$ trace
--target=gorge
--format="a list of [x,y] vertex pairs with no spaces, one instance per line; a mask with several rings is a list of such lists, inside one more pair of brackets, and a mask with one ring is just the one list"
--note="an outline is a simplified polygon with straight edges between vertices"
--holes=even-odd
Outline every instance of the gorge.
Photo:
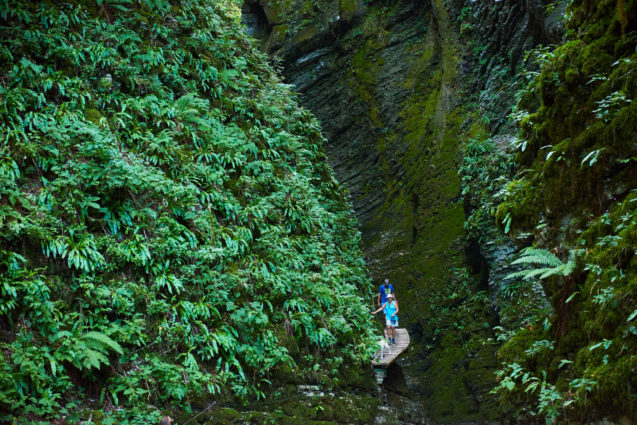
[[[636,0],[99,0],[34,2],[6,1],[0,7],[0,422],[14,424],[149,424],[169,414],[176,425],[239,424],[637,424],[637,20]],[[383,332],[371,316],[379,284],[387,277],[395,287],[400,306],[400,325],[409,329],[411,348],[381,376],[369,361]]]
[[[348,189],[362,235],[362,246],[374,283],[388,277],[397,288],[404,320],[417,343],[410,357],[402,362],[412,396],[422,401],[429,416],[440,421],[494,420],[501,414],[489,392],[496,385],[497,349],[495,329],[522,327],[534,315],[550,314],[552,292],[535,283],[524,289],[512,289],[506,276],[516,269],[511,264],[519,250],[535,240],[527,224],[505,237],[493,219],[500,197],[494,190],[503,191],[516,169],[512,156],[519,143],[519,96],[554,47],[573,37],[579,28],[565,29],[565,15],[579,14],[580,22],[607,25],[633,13],[632,4],[604,2],[503,1],[499,2],[451,1],[345,2],[260,1],[245,2],[245,13],[258,12],[262,30],[255,34],[269,53],[279,58],[287,81],[301,93],[302,104],[318,116],[327,139],[327,155],[339,181]],[[558,234],[548,237],[536,230],[535,243],[564,252],[571,241]],[[576,203],[561,205],[563,222],[551,229],[559,234],[574,218],[572,210],[588,206]],[[635,183],[633,167],[626,185],[621,185],[622,198]],[[625,133],[630,141],[622,155],[635,150],[635,133]],[[630,38],[627,19],[618,38]],[[534,63],[529,56],[530,50],[545,57]],[[550,219],[535,217],[541,223],[543,229]],[[618,199],[607,194],[606,204]],[[631,82],[621,81],[625,91]]]

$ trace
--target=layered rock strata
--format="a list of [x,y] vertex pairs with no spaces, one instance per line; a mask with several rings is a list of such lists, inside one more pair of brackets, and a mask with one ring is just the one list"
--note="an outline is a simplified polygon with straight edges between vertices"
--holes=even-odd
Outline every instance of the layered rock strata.
[[401,320],[412,332],[415,348],[404,362],[408,386],[419,394],[433,417],[446,419],[491,418],[496,415],[493,401],[486,395],[493,384],[494,347],[477,343],[489,337],[491,327],[498,324],[498,293],[504,262],[516,247],[493,232],[493,241],[470,244],[462,223],[475,206],[462,195],[458,173],[460,144],[473,137],[486,137],[496,134],[505,141],[515,132],[507,119],[516,87],[514,78],[528,48],[559,38],[559,8],[548,15],[542,1],[477,2],[466,0],[443,1],[359,2],[325,2],[313,7],[307,1],[263,1],[250,3],[268,20],[269,33],[261,34],[266,49],[282,59],[285,77],[301,93],[303,103],[319,117],[326,137],[329,160],[340,182],[348,188],[361,230],[364,249],[373,278],[377,281],[387,277],[395,284],[401,307]]

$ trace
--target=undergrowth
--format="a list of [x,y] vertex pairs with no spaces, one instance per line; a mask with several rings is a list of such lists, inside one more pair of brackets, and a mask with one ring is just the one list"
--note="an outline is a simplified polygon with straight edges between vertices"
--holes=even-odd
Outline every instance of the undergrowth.
[[371,337],[369,314],[360,299],[369,289],[358,245],[359,238],[344,197],[325,160],[318,123],[302,108],[239,28],[234,7],[221,1],[108,0],[95,2],[5,2],[0,5],[0,118],[0,401],[1,421],[42,423],[64,418],[71,422],[88,419],[86,409],[101,410],[103,423],[151,423],[165,409],[190,410],[207,399],[232,395],[244,401],[267,397],[269,384],[289,377],[334,386],[340,369],[368,362]]
[[568,5],[567,37],[562,45],[537,49],[541,67],[521,94],[518,108],[521,130],[517,156],[518,172],[503,189],[495,217],[499,226],[518,241],[532,242],[535,247],[517,262],[535,264],[511,276],[509,285],[515,287],[522,278],[539,277],[553,309],[530,319],[523,328],[503,330],[504,345],[498,350],[502,367],[498,374],[499,384],[495,391],[507,413],[521,421],[539,419],[549,423],[578,423],[603,419],[636,421],[637,337],[636,311],[637,255],[637,185],[636,140],[637,106],[634,102],[637,88],[637,26],[628,17],[637,14],[637,1],[597,1],[575,0]]

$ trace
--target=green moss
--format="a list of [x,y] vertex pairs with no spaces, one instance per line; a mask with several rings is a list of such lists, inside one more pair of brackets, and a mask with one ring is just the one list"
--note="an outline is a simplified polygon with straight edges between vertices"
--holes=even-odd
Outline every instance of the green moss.
[[221,407],[213,410],[212,414],[209,416],[209,420],[205,424],[224,425],[229,425],[234,423],[238,420],[242,418],[241,413],[234,409],[226,407]]
[[347,19],[353,17],[359,9],[359,0],[341,0],[339,3],[341,14]]
[[[542,283],[556,312],[531,325],[533,330],[521,330],[499,350],[499,360],[519,363],[528,373],[546,381],[546,388],[554,388],[563,399],[571,401],[568,409],[557,408],[553,415],[563,422],[624,416],[636,421],[633,395],[627,389],[636,386],[637,328],[626,320],[634,311],[637,283],[637,265],[634,248],[637,237],[637,194],[631,189],[637,187],[637,168],[635,138],[637,127],[637,107],[627,100],[637,97],[637,35],[624,32],[628,27],[623,15],[637,13],[637,1],[618,2],[603,0],[593,4],[576,2],[571,6],[571,39],[551,52],[536,79],[522,98],[522,104],[535,109],[534,97],[542,100],[537,111],[522,121],[522,133],[527,149],[518,156],[523,176],[508,186],[509,198],[497,208],[498,223],[509,216],[516,231],[529,230],[538,244],[554,248],[563,257],[574,249],[581,249],[581,257],[574,273],[564,279],[551,278]],[[540,405],[535,392],[516,392],[503,398],[504,404],[521,412],[529,405]],[[540,340],[554,340],[554,349],[540,353],[526,352]]]
[[[389,36],[389,32],[383,29],[382,24],[378,22],[379,16],[377,9],[373,9],[373,11],[366,16],[365,20],[361,25],[362,28],[369,28],[371,25],[374,29],[374,36],[370,36],[365,39],[361,45],[356,47],[356,53],[352,56],[351,65],[347,73],[347,83],[356,95],[368,108],[368,118],[372,125],[378,128],[383,128],[384,125],[379,115],[376,99],[376,95],[377,75],[384,62],[382,58],[377,54],[387,42]],[[373,21],[373,25],[369,23]]]
[[[476,295],[476,283],[464,269],[463,241],[465,213],[459,198],[460,180],[457,174],[460,134],[471,137],[483,130],[474,125],[464,127],[470,115],[461,108],[454,108],[450,102],[449,87],[456,83],[458,47],[447,17],[444,12],[437,16],[427,16],[443,27],[439,38],[432,34],[414,41],[407,55],[413,58],[402,84],[411,94],[400,106],[398,128],[380,135],[377,144],[377,152],[387,180],[387,201],[376,218],[365,225],[363,232],[380,228],[413,237],[381,241],[381,235],[365,242],[377,248],[376,257],[391,259],[390,280],[396,284],[401,306],[401,321],[421,330],[422,340],[414,341],[416,352],[426,352],[430,367],[425,371],[413,369],[408,371],[423,383],[424,403],[429,414],[439,420],[488,419],[497,417],[497,406],[491,402],[476,403],[476,394],[486,394],[494,383],[494,347],[482,344],[489,334],[488,301],[484,294]],[[366,33],[380,34],[377,39],[363,43],[352,59],[353,88],[359,98],[369,105],[369,121],[378,126],[383,123],[376,120],[375,89],[378,70],[382,64],[376,56],[384,40],[381,21],[371,13],[362,27]],[[396,167],[402,172],[399,178],[395,174]]]
[[91,108],[87,108],[84,113],[86,119],[97,125],[98,125],[102,115],[97,109]]
[[359,0],[347,0],[336,2],[309,0],[263,0],[258,3],[263,6],[268,21],[272,27],[272,32],[264,44],[267,51],[274,51],[292,49],[307,42],[328,34],[330,30],[329,22],[334,22],[338,20],[342,22],[349,22],[356,16],[359,10]]
[[93,422],[94,423],[98,425],[102,424],[102,422],[106,417],[105,413],[103,411],[99,410],[93,410],[85,417],[90,417]]
[[316,24],[307,25],[302,29],[295,34],[294,39],[294,44],[301,44],[305,42],[313,39],[321,32],[323,28],[321,24],[316,23]]
[[287,8],[290,8],[290,1],[267,1],[265,2],[261,2],[268,21],[273,24],[283,22],[289,12]]
[[274,423],[291,424],[296,424],[300,423],[317,425],[340,424],[365,424],[372,423],[378,406],[380,402],[378,398],[363,393],[359,394],[346,393],[328,394],[313,396],[305,396],[297,393],[295,386],[291,391],[282,393],[279,398],[271,397],[268,401],[261,403],[253,403],[250,407],[250,411],[227,407],[219,407],[214,409],[205,417],[198,421],[202,423],[220,425],[251,423],[258,424],[270,424]]

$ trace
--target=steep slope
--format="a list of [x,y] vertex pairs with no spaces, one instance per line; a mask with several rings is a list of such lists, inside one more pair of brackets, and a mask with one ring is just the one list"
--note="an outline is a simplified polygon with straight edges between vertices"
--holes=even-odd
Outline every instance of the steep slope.
[[[507,365],[500,371],[502,403],[511,413],[521,418],[537,415],[545,417],[548,422],[577,422],[609,418],[620,423],[636,423],[637,417],[635,390],[637,383],[637,298],[637,104],[637,27],[633,17],[637,16],[637,1],[587,1],[573,1],[569,9],[567,40],[557,48],[538,51],[541,68],[522,95],[518,113],[522,130],[517,151],[518,173],[504,190],[505,196],[497,211],[496,220],[513,236],[525,234],[526,243],[549,251],[540,251],[545,266],[554,266],[549,273],[545,268],[542,285],[554,308],[529,323],[524,329],[513,329],[512,338],[500,349],[499,357]],[[523,287],[525,282],[511,282]]]
[[0,123],[0,323],[2,354],[0,358],[0,408],[2,421],[89,420],[87,409],[98,409],[105,423],[154,423],[162,410],[185,411],[231,395],[244,400],[267,397],[270,383],[292,379],[334,385],[340,373],[368,362],[370,333],[368,312],[360,296],[369,290],[358,246],[359,236],[343,195],[327,165],[317,122],[300,106],[239,28],[237,7],[222,2],[115,1],[81,2],[4,2],[0,7],[1,42]]
[[[303,101],[322,121],[329,141],[328,154],[339,179],[348,187],[361,226],[363,245],[374,279],[390,278],[397,287],[404,322],[412,331],[415,353],[403,362],[408,386],[421,397],[433,419],[447,421],[504,417],[508,420],[555,423],[607,420],[630,424],[635,422],[635,340],[635,241],[636,135],[635,102],[636,2],[630,0],[516,1],[475,2],[462,0],[335,2],[261,0],[247,2],[262,16],[264,47],[283,58],[287,77],[303,92]],[[499,409],[488,389],[495,384],[500,395]],[[513,265],[521,247],[535,247]],[[501,361],[496,383],[491,373]]]
[[[497,133],[499,142],[489,144],[498,149],[517,132],[507,117],[521,81],[515,76],[524,64],[524,50],[559,37],[560,7],[547,13],[543,2],[403,1],[340,2],[268,1],[248,2],[265,25],[261,36],[267,49],[282,58],[286,76],[302,93],[302,102],[320,118],[328,141],[328,158],[339,180],[347,187],[362,230],[362,244],[373,278],[378,282],[387,277],[396,285],[401,307],[401,320],[410,330],[415,348],[402,362],[408,386],[436,421],[489,420],[499,415],[494,397],[488,394],[496,383],[493,373],[497,367],[495,335],[491,329],[499,323],[502,266],[518,248],[496,230],[488,208],[481,209],[465,226],[465,220],[481,204],[482,183],[469,187],[479,177],[471,174],[477,167],[463,157],[484,160],[484,146],[469,153],[471,141],[485,141]],[[496,171],[485,165],[484,183],[489,184],[503,173],[510,177],[513,167],[511,158]],[[507,307],[505,321],[518,323],[520,312]],[[532,302],[542,304],[541,294],[532,294]]]

